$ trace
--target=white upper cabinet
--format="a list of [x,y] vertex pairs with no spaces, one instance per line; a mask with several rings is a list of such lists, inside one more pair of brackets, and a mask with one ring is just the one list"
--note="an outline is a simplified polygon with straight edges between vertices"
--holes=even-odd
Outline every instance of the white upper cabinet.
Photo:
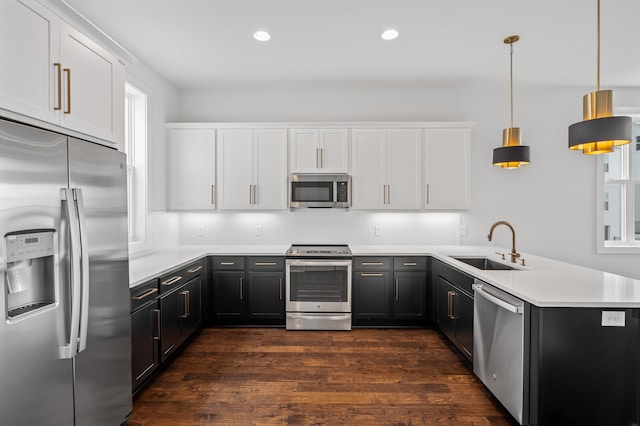
[[123,141],[124,99],[124,65],[91,40],[77,31],[35,0],[3,0],[0,4],[0,102],[0,108],[119,144]]
[[215,178],[216,163],[215,156],[215,129],[190,129],[172,128],[167,130],[167,147],[168,185],[167,204],[168,210],[212,210],[216,208],[215,199],[216,195]]
[[246,210],[283,210],[287,208],[287,129],[220,129],[218,135],[218,161],[219,209]]
[[290,173],[349,173],[349,129],[290,129]]
[[440,129],[427,129],[425,135],[425,204],[424,209],[468,209],[470,205],[470,128],[442,128]]
[[352,209],[392,209],[407,210],[420,209],[422,201],[421,191],[422,185],[422,129],[352,129],[352,168],[353,200]]

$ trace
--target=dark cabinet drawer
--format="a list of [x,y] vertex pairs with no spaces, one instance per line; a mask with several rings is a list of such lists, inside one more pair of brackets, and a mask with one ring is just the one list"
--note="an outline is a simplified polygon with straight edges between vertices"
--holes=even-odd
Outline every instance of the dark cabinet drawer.
[[427,267],[427,257],[394,257],[394,270],[399,271],[404,271],[415,270],[426,271]]
[[215,256],[211,258],[211,262],[212,269],[217,270],[244,270],[244,257],[238,256]]
[[195,277],[201,275],[205,274],[205,266],[206,262],[205,258],[195,262],[184,268],[186,279],[185,281],[189,281]]
[[133,312],[144,305],[156,299],[158,295],[159,290],[158,286],[159,282],[157,278],[149,281],[130,290],[131,302],[131,312]]
[[434,259],[433,264],[434,272],[435,276],[441,276],[451,283],[452,283],[463,291],[467,292],[469,295],[473,295],[472,285],[475,279],[472,276],[465,273],[438,260]]
[[284,257],[258,256],[256,257],[248,257],[248,264],[247,266],[249,270],[265,270],[278,271],[283,270],[284,266]]
[[389,271],[391,264],[391,257],[384,257],[380,256],[372,257],[366,256],[368,257],[353,257],[353,271],[376,271],[380,270]]

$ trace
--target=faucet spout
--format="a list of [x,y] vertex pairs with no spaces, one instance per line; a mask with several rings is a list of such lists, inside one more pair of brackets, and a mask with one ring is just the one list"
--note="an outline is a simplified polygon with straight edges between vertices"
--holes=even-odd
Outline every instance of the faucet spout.
[[516,233],[514,228],[509,222],[505,221],[498,221],[491,226],[488,236],[488,240],[492,242],[492,235],[495,228],[500,225],[505,225],[511,230],[512,234],[512,247],[510,255],[511,255],[511,262],[516,264],[516,259],[521,256],[516,250]]

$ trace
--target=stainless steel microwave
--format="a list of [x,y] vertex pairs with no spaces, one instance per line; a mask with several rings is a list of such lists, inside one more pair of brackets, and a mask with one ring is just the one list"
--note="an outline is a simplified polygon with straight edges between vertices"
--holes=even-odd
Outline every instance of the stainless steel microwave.
[[350,175],[344,174],[294,174],[290,175],[289,208],[349,208],[351,205],[351,179]]

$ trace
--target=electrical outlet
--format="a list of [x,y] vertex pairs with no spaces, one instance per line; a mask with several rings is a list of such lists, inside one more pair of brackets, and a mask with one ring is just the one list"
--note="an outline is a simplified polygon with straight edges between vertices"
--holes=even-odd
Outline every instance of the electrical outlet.
[[375,236],[382,236],[383,232],[382,226],[380,226],[376,225],[374,228],[374,232]]
[[460,228],[460,232],[461,236],[467,236],[468,234],[468,229],[467,225],[461,225]]
[[625,311],[602,311],[602,319],[601,326],[625,327]]
[[255,234],[257,236],[262,236],[262,227],[261,225],[257,225],[256,227]]
[[204,225],[199,225],[197,229],[197,231],[196,235],[199,236],[204,236]]

